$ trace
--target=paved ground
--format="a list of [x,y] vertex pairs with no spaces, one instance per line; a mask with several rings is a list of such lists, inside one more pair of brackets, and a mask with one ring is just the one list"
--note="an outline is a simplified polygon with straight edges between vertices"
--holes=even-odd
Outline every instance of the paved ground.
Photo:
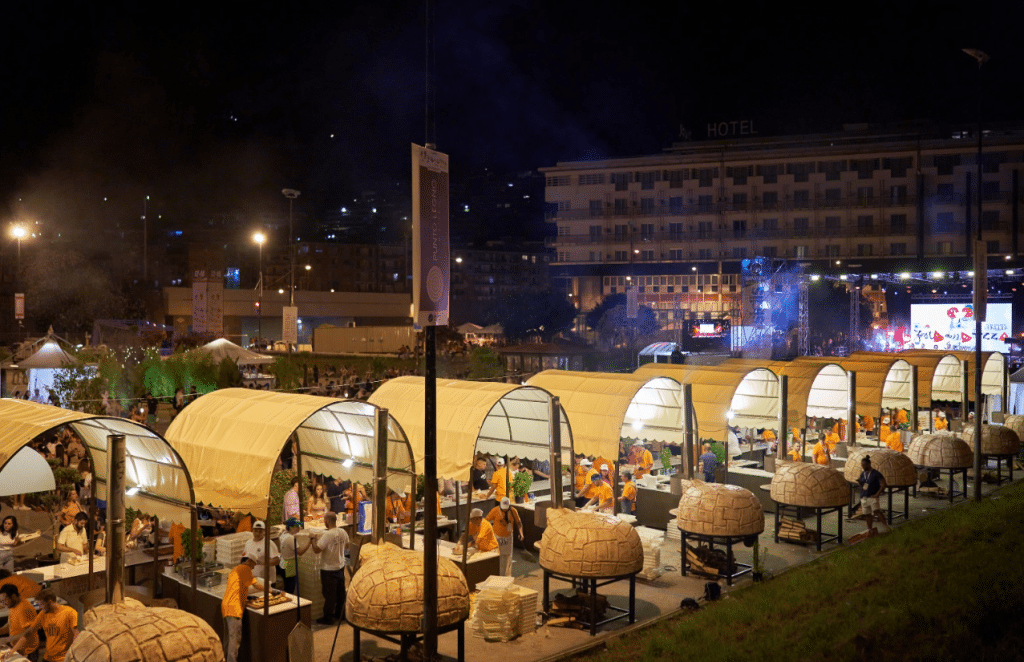
[[[606,626],[594,639],[585,631],[556,627],[541,626],[536,633],[505,643],[486,642],[472,635],[467,623],[467,660],[474,662],[494,662],[498,655],[503,662],[532,661],[560,654],[630,627],[625,619]],[[706,579],[681,576],[679,570],[679,542],[673,540],[663,543],[661,559],[666,572],[656,581],[637,581],[636,601],[638,621],[650,620],[677,610],[682,598],[702,598]],[[819,554],[814,547],[773,542],[774,517],[766,513],[766,531],[760,538],[760,546],[767,551],[765,566],[767,572],[778,573],[842,548],[836,544],[828,545]],[[346,625],[336,628],[316,625],[314,633],[315,661],[328,662],[332,639],[336,636],[334,660],[352,660],[351,628]],[[516,583],[540,592],[542,588],[542,572],[532,559],[517,549],[514,566]],[[910,498],[910,519],[918,519],[935,510],[951,507],[948,500],[920,496]],[[0,515],[17,515],[22,530],[34,530],[49,525],[46,513],[12,510],[5,504]],[[397,646],[371,637],[363,637],[363,656],[382,657],[397,652]],[[625,607],[628,603],[628,582],[622,582],[600,590],[614,605]],[[18,549],[18,556],[49,552],[49,536],[41,538]],[[441,636],[439,648],[441,653],[454,658],[456,653],[456,639],[454,633]],[[844,539],[864,530],[863,522],[843,520]],[[737,552],[738,561],[750,563],[753,550],[738,545]],[[832,514],[822,525],[826,533],[836,531],[836,517]],[[740,578],[732,590],[750,583],[750,577]],[[552,590],[569,589],[566,585],[552,584]],[[984,485],[982,493],[989,494],[995,486]],[[731,590],[722,583],[723,594]],[[813,519],[807,519],[808,526],[814,527]],[[1016,472],[1015,478],[1021,480],[1021,472]]]

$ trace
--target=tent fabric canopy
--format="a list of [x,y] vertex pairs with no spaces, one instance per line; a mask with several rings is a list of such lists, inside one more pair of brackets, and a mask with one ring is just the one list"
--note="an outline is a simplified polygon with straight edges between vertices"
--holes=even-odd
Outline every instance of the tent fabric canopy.
[[669,356],[679,349],[679,346],[674,342],[656,342],[645,347],[639,352],[639,356]]
[[626,437],[677,444],[681,441],[679,391],[678,382],[656,376],[625,374],[546,370],[530,378],[526,383],[545,389],[558,397],[571,422],[575,452],[594,457],[619,458],[619,439]]
[[56,369],[78,364],[78,360],[63,350],[55,340],[47,338],[33,354],[21,361],[6,363],[3,367],[7,368],[30,369]]
[[31,448],[23,446],[7,463],[0,472],[0,496],[6,496],[56,490],[55,480],[49,465],[44,457]]
[[807,364],[819,364],[836,363],[848,372],[856,372],[856,409],[859,414],[876,416],[883,408],[889,409],[896,408],[911,409],[916,386],[912,382],[912,369],[910,364],[894,355],[875,358],[811,357],[799,357],[792,363]]
[[[366,482],[372,480],[376,454],[374,406],[364,402],[304,395],[231,388],[211,392],[190,403],[172,422],[167,432],[167,440],[181,456],[191,471],[197,502],[266,517],[272,475],[279,455],[294,433],[304,469],[334,477]],[[392,416],[388,422],[388,486],[407,491],[415,473],[412,452],[402,429]]]
[[147,427],[125,419],[88,414],[23,400],[1,399],[0,404],[0,465],[4,470],[23,447],[38,436],[67,424],[82,440],[92,459],[94,478],[94,495],[100,499],[106,499],[108,435],[123,434],[126,439],[126,488],[139,488],[137,494],[126,496],[126,504],[143,512],[156,514],[163,519],[186,521],[193,500],[187,471],[181,459],[164,439]]
[[[1006,367],[1005,356],[998,352],[982,352],[982,365],[984,366],[982,376],[982,394],[993,396],[1002,396],[1003,382],[1006,378]],[[975,355],[974,351],[965,351],[953,350],[949,351],[918,349],[911,349],[900,352],[897,356],[902,359],[911,356],[950,355],[959,361],[966,361],[968,365],[969,377],[969,391],[973,393],[973,374]]]
[[[480,452],[503,456],[545,460],[549,458],[550,393],[540,388],[501,383],[452,380],[436,380],[437,459],[436,464],[438,476],[463,480],[468,476],[476,453]],[[409,376],[389,380],[370,396],[370,402],[386,409],[407,429],[413,454],[419,465],[425,461],[424,397],[425,378]],[[573,437],[565,411],[560,411],[562,465],[570,466]]]
[[219,338],[199,347],[189,351],[188,353],[203,354],[209,356],[216,363],[220,363],[225,357],[239,365],[269,364],[275,361],[273,357],[256,353],[241,347],[223,338]]
[[749,370],[759,367],[767,368],[777,375],[787,377],[788,400],[787,423],[790,427],[805,428],[807,417],[844,418],[849,414],[847,410],[849,387],[849,377],[847,371],[835,363],[805,364],[782,361],[771,361],[767,362],[755,359],[728,359],[718,367],[735,366]]
[[747,427],[777,429],[779,416],[779,380],[771,370],[764,368],[749,368],[745,366],[707,366],[660,364],[652,363],[639,367],[634,374],[647,377],[658,376],[670,378],[681,384],[690,384],[700,438],[726,442],[728,425]]
[[961,362],[951,354],[939,352],[933,352],[926,354],[917,354],[901,353],[897,355],[881,352],[857,352],[851,354],[850,359],[879,360],[889,360],[899,358],[918,368],[918,408],[924,410],[931,409],[932,400],[961,402]]

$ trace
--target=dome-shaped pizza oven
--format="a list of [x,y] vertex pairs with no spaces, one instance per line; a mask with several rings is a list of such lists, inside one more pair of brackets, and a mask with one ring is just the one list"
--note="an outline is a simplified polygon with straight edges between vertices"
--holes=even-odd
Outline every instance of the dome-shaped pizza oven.
[[689,533],[704,535],[726,537],[756,535],[764,531],[764,514],[760,501],[748,490],[738,486],[714,483],[709,484],[695,481],[684,490],[678,506],[678,528]]
[[640,537],[631,525],[611,515],[575,512],[562,509],[549,509],[547,513],[548,525],[544,531],[540,545],[540,565],[548,571],[577,577],[616,577],[638,572],[643,569],[644,555]]
[[831,467],[809,463],[795,462],[784,462],[776,465],[776,471],[771,482],[770,495],[773,501],[787,505],[815,508],[831,508],[847,505],[850,500],[850,489],[842,473]]
[[[423,615],[423,584],[424,570],[422,553],[411,550],[404,550],[389,544],[378,546],[366,544],[361,547],[359,568],[350,582],[346,599],[346,619],[354,626],[368,630],[383,632],[420,632]],[[469,591],[465,578],[457,566],[447,558],[438,557],[438,584],[437,625],[443,627],[466,620],[469,615]]]
[[1016,433],[1019,439],[1024,439],[1024,416],[1020,415],[1007,415],[1004,420],[1004,427],[1009,429]]
[[214,630],[200,617],[178,609],[141,607],[127,611],[120,609],[101,610],[100,617],[89,622],[74,640],[64,659],[69,662],[220,662],[224,660],[222,643]]
[[973,452],[966,442],[952,435],[946,434],[926,434],[914,439],[907,450],[907,454],[914,466],[945,469],[963,469],[973,465]]
[[861,463],[865,456],[869,457],[873,468],[879,471],[883,476],[887,485],[894,487],[901,487],[914,485],[917,481],[917,472],[913,462],[903,453],[885,448],[872,448],[856,447],[848,449],[848,454],[844,471],[844,478],[851,483],[857,483],[862,472]]
[[[1018,433],[1006,426],[982,425],[981,430],[981,454],[986,455],[1017,455],[1020,451],[1020,438]],[[974,424],[964,426],[962,432],[958,435],[960,439],[967,443],[973,453],[975,432]]]

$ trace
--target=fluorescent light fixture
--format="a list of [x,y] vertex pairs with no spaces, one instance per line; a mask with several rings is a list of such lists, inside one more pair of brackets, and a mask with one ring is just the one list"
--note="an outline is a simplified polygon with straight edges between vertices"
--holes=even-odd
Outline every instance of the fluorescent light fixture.
[[878,274],[871,274],[870,278],[873,280],[877,280],[878,278]]
[[910,274],[908,272],[904,272],[900,274],[900,278],[904,280],[906,280],[910,278]]
[[632,424],[632,426],[633,430],[638,431],[643,429],[643,422],[639,420],[635,420]]
[[819,275],[816,274],[811,276],[811,281],[816,282],[820,280],[820,275]]
[[736,414],[737,413],[732,410],[728,410],[726,414],[728,420],[732,420],[736,415]]
[[942,278],[944,275],[944,273],[942,272],[933,272],[932,274],[933,278]]
[[140,491],[140,489],[137,485],[133,487],[129,488],[126,491],[126,495],[129,496],[133,496],[137,495]]
[[343,461],[342,466],[345,468],[350,468],[354,465],[354,461],[350,458]]
[[1007,269],[1005,272],[1006,275],[1012,275],[1014,274],[1014,270],[1010,269]]
[[842,281],[846,281],[848,280],[848,276],[844,274],[845,275],[840,275],[840,280]]

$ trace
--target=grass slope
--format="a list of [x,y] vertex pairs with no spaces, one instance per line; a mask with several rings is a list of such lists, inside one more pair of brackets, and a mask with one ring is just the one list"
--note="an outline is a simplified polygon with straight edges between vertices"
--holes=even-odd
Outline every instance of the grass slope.
[[693,614],[682,615],[610,642],[605,651],[587,656],[588,660],[680,660],[721,661],[832,660],[1024,660],[1024,583],[1024,483],[1016,483],[983,501],[936,512],[881,536],[836,552],[760,585],[751,586]]

